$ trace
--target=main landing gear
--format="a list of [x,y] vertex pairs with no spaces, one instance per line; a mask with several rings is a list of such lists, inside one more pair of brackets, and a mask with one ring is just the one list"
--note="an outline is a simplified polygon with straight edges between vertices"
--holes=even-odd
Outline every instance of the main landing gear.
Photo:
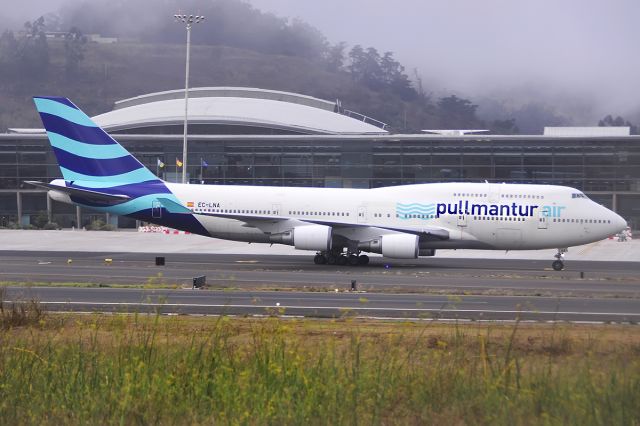
[[318,252],[314,257],[314,263],[317,264],[340,265],[341,266],[345,265],[354,266],[363,266],[369,264],[369,258],[367,255],[356,253],[343,253],[342,250],[333,250],[329,252]]
[[552,268],[556,271],[560,271],[564,269],[564,254],[569,250],[566,248],[559,248],[557,254],[553,256],[557,259],[552,263]]

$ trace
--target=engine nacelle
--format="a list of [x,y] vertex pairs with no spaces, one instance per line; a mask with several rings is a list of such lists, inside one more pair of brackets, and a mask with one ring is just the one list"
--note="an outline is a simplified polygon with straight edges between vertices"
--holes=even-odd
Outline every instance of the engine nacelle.
[[67,204],[73,204],[72,200],[71,200],[69,195],[60,191],[52,190],[48,190],[50,191],[47,191],[50,198],[55,201]]
[[270,242],[292,245],[297,249],[303,250],[326,251],[331,250],[332,242],[332,228],[324,225],[309,225],[305,226],[299,226],[285,232],[271,235]]
[[[73,204],[68,194],[61,191],[49,190],[48,194],[50,198],[56,201],[67,204]],[[66,186],[64,179],[55,179],[50,182],[50,184],[59,186],[64,187]]]
[[375,253],[379,253],[388,258],[411,259],[417,258],[419,253],[419,236],[408,234],[387,234],[370,241],[360,243],[358,247],[362,250]]

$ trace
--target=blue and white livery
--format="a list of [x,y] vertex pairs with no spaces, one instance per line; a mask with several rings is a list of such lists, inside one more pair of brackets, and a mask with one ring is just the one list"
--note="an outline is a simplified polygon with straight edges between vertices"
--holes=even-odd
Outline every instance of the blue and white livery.
[[56,200],[212,237],[239,241],[288,244],[302,250],[317,251],[314,261],[319,264],[367,264],[366,252],[378,253],[391,258],[411,258],[434,255],[437,249],[472,249],[507,250],[558,248],[554,269],[563,269],[562,254],[567,247],[585,244],[603,239],[626,228],[626,222],[620,216],[589,199],[579,190],[563,186],[477,183],[442,183],[366,189],[308,188],[195,185],[174,184],[162,181],[98,126],[67,98],[38,97],[34,100],[60,167],[62,178],[49,183],[28,182],[49,189],[51,197]]

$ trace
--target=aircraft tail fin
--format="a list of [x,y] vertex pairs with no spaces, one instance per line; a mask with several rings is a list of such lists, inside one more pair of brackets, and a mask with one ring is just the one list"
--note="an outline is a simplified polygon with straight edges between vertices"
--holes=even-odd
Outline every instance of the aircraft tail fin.
[[87,183],[87,186],[98,187],[142,183],[142,182],[159,181],[157,177],[67,98],[59,97],[34,97],[34,101],[48,136],[50,143],[58,161],[60,169],[65,180]]

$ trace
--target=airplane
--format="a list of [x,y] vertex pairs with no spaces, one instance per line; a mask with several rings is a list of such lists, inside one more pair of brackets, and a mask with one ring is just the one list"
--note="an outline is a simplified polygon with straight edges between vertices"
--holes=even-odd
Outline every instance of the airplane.
[[34,97],[35,102],[63,177],[49,183],[32,181],[26,183],[48,189],[52,200],[132,218],[209,237],[254,243],[283,244],[315,252],[315,264],[362,265],[369,263],[368,253],[377,253],[393,259],[414,259],[420,256],[434,256],[438,249],[473,249],[502,250],[559,249],[551,266],[556,270],[564,269],[564,254],[568,248],[601,240],[626,229],[627,222],[614,212],[591,200],[579,190],[563,186],[495,183],[430,183],[367,189],[200,185],[169,183],[158,178],[68,99],[60,97]]

